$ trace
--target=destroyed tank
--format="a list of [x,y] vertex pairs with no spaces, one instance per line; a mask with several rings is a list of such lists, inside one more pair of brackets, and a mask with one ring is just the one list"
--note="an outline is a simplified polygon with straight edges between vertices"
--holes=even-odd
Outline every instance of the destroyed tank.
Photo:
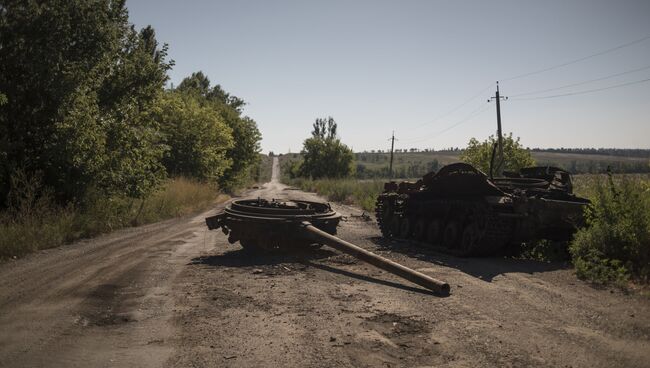
[[503,177],[491,178],[471,165],[464,163],[456,163],[442,167],[437,173],[431,172],[416,182],[387,182],[376,203],[376,216],[378,224],[384,237],[408,240],[420,245],[434,248],[459,256],[484,256],[496,254],[526,242],[537,239],[547,239],[557,241],[569,241],[575,229],[583,223],[583,209],[590,202],[573,194],[570,174],[560,168],[547,166],[523,168],[518,172],[504,172]]

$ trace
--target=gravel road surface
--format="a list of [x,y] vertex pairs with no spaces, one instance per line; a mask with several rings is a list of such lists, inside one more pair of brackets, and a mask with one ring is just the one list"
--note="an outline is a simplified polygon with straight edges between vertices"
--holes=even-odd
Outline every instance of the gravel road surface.
[[[203,219],[223,208],[223,204],[205,213],[120,231],[0,264],[0,367],[509,367],[650,367],[650,299],[616,290],[595,288],[577,279],[568,265],[501,258],[457,258],[382,239],[374,220],[366,221],[357,207],[334,205],[348,219],[339,228],[339,237],[451,284],[451,295],[438,297],[415,285],[325,247],[316,252],[286,256],[249,255],[236,244],[231,246],[221,232],[207,230]],[[319,199],[315,194],[298,191],[278,183],[276,161],[273,181],[245,195],[278,198]]]

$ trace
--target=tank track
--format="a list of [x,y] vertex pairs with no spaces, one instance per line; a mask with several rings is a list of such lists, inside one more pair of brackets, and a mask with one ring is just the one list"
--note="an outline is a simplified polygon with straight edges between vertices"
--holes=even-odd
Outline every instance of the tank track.
[[384,221],[385,215],[384,211],[386,210],[385,205],[385,195],[378,195],[375,205],[375,215],[376,221],[381,232],[383,237],[389,237],[388,226]]
[[[501,216],[494,210],[485,206],[482,213],[485,217],[484,225],[482,226],[480,239],[470,252],[465,252],[458,248],[448,248],[443,246],[420,241],[410,238],[402,238],[392,233],[387,218],[391,218],[396,212],[398,216],[404,216],[405,208],[404,203],[400,204],[394,202],[399,196],[395,194],[385,193],[379,196],[376,203],[375,215],[383,237],[407,242],[443,253],[459,256],[494,255],[504,250],[511,240],[513,232],[515,228],[515,221],[511,218]],[[426,200],[427,206],[431,207],[467,209],[478,207],[476,203],[460,200],[438,199]],[[388,207],[393,213],[389,214],[385,213]]]

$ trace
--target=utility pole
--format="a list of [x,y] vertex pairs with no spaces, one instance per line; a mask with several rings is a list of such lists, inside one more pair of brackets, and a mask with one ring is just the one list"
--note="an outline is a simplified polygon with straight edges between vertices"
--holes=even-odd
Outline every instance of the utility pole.
[[502,128],[501,124],[500,103],[501,99],[506,100],[509,98],[507,97],[500,96],[498,80],[496,83],[496,91],[495,96],[491,98],[488,102],[492,101],[492,100],[496,101],[497,126],[498,143],[499,157],[497,163],[496,172],[497,176],[500,176],[502,171],[502,164],[504,159],[503,152],[503,147]]
[[395,139],[394,132],[393,130],[392,137],[389,139],[391,142],[390,163],[389,166],[389,178],[391,178],[392,180],[393,174],[393,159],[394,143]]

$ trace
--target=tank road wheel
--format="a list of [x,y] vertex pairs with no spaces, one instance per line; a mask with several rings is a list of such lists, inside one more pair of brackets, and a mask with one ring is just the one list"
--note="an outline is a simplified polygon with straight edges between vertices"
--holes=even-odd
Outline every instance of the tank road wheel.
[[391,237],[395,237],[399,236],[400,231],[401,227],[401,220],[399,216],[395,215],[390,219],[390,223],[389,227],[390,231],[390,235]]
[[446,248],[451,249],[455,248],[458,243],[460,239],[461,232],[461,228],[459,222],[454,220],[450,220],[445,227],[443,234],[442,241],[442,245]]
[[459,253],[460,256],[468,256],[472,254],[476,249],[478,247],[483,235],[480,227],[477,222],[474,221],[467,224],[463,230],[460,242]]
[[409,239],[411,235],[412,228],[411,224],[411,220],[407,217],[406,217],[401,220],[400,226],[399,237],[403,239]]
[[427,220],[425,219],[419,219],[415,224],[413,230],[413,239],[417,240],[418,241],[422,241],[426,240],[427,230]]
[[432,245],[438,245],[440,240],[441,230],[441,221],[438,219],[434,219],[429,222],[426,231],[426,242]]

